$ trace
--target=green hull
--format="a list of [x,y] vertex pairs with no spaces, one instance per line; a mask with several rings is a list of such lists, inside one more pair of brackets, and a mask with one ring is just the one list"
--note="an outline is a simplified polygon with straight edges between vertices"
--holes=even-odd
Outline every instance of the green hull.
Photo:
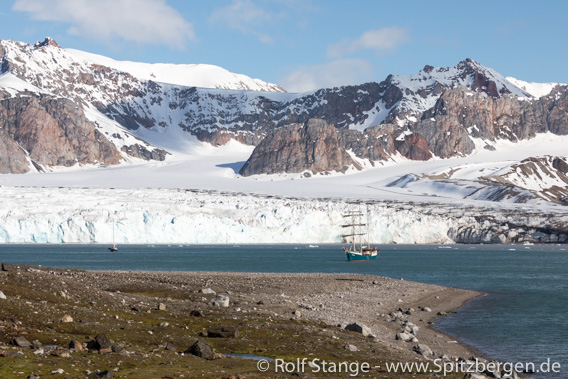
[[358,252],[356,252],[346,251],[347,259],[349,261],[362,261],[375,260],[377,255],[376,251],[373,254],[369,255],[365,255]]

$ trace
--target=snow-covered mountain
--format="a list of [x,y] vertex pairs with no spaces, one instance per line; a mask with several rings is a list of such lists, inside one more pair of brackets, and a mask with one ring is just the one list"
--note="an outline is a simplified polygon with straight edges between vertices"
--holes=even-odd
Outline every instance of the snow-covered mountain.
[[[506,77],[470,59],[448,68],[426,67],[410,76],[388,76],[383,82],[324,89],[298,94],[282,92],[277,86],[227,72],[214,66],[196,65],[168,65],[122,62],[80,51],[62,49],[53,39],[33,44],[0,40],[0,115],[0,172],[60,171],[62,167],[97,167],[118,166],[165,167],[173,171],[185,161],[198,161],[219,154],[221,147],[234,147],[238,154],[225,156],[210,169],[227,177],[249,180],[236,174],[248,158],[255,160],[254,168],[241,172],[252,176],[251,181],[263,180],[263,173],[281,174],[282,178],[296,178],[319,174],[347,173],[346,182],[361,169],[361,174],[378,175],[379,167],[405,164],[410,161],[441,161],[474,156],[502,148],[504,142],[520,145],[540,135],[562,136],[568,134],[568,86],[555,84],[537,85]],[[563,191],[548,190],[561,182],[544,181],[538,189],[526,186],[539,171],[527,171],[525,180],[513,180],[510,175],[500,181],[481,173],[474,178],[437,177],[437,172],[449,168],[436,166],[437,170],[422,170],[391,176],[381,181],[383,188],[404,192],[416,188],[433,196],[443,180],[462,188],[476,188],[480,191],[456,191],[460,196],[485,200],[537,202],[544,200],[564,203]],[[559,162],[547,151],[525,150],[515,161],[505,159],[495,168],[500,170],[530,158]],[[557,179],[565,175],[558,164],[549,169]],[[551,138],[551,147],[561,144],[560,139]],[[249,157],[253,147],[261,144],[265,144]],[[287,154],[272,154],[292,146]],[[373,179],[364,179],[365,185],[373,185]],[[319,127],[310,131],[310,123]],[[326,123],[310,121],[321,118]]]

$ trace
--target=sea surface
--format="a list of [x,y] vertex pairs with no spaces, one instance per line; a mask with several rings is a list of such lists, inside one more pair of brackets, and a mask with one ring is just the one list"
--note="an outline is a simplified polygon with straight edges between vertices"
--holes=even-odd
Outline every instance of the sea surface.
[[371,274],[427,283],[477,290],[487,294],[471,301],[455,314],[437,319],[436,328],[455,336],[461,341],[472,346],[485,356],[505,362],[533,362],[537,369],[547,369],[546,362],[561,364],[561,373],[538,373],[533,378],[568,378],[568,246],[472,245],[384,245],[376,260],[368,262],[347,262],[344,254],[338,245],[255,245],[249,246],[125,245],[121,245],[118,252],[112,253],[103,245],[0,245],[0,261],[15,264],[31,264],[49,267],[69,267],[95,270],[229,271],[244,272],[307,272]]

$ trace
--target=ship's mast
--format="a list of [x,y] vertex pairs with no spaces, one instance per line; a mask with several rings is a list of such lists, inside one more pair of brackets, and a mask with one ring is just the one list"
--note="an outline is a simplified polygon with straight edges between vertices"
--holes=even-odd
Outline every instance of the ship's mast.
[[346,235],[342,235],[342,237],[350,237],[352,241],[349,241],[350,245],[350,250],[355,251],[359,250],[362,254],[362,243],[364,234],[361,228],[366,225],[362,223],[362,215],[360,203],[358,203],[358,210],[348,210],[342,217],[349,218],[349,222],[341,227],[347,228],[348,226],[351,230],[351,233]]

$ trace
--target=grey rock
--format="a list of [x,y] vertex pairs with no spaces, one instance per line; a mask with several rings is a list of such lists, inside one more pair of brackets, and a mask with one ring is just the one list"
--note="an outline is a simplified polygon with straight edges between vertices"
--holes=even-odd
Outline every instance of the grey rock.
[[209,305],[213,306],[222,307],[228,307],[230,302],[230,300],[228,296],[222,295],[218,295],[212,299],[209,303]]
[[198,340],[183,353],[186,353],[193,354],[193,355],[209,360],[215,359],[215,354],[210,346],[203,342]]
[[80,342],[76,340],[71,340],[69,344],[69,349],[73,349],[78,352],[83,351],[83,344]]
[[144,311],[144,307],[142,305],[138,304],[137,304],[133,306],[132,305],[131,310],[132,310],[136,312],[142,312]]
[[90,374],[88,377],[90,379],[110,379],[114,377],[114,372],[110,370],[107,370],[99,372]]
[[201,289],[198,291],[199,293],[208,294],[214,294],[212,295],[216,294],[216,292],[210,288],[204,288],[206,289]]
[[430,347],[424,344],[419,344],[413,348],[414,351],[426,357],[430,357],[433,356],[433,352],[430,348]]
[[239,332],[238,327],[234,326],[221,326],[217,327],[209,328],[207,332],[207,336],[213,338],[235,338],[239,337]]
[[112,341],[103,333],[101,333],[96,336],[94,340],[95,342],[95,348],[99,350],[111,348],[112,344]]
[[364,324],[362,323],[357,322],[355,323],[349,324],[345,326],[345,330],[353,331],[361,334],[366,337],[367,336],[372,333],[370,328]]
[[467,373],[464,377],[464,379],[488,379],[488,377],[482,374],[478,373]]
[[502,374],[502,379],[518,379],[519,377],[518,373],[514,370],[513,370],[509,372],[503,371],[502,370],[501,376]]
[[169,342],[165,344],[164,349],[170,351],[177,351],[177,346],[172,343]]
[[353,345],[350,344],[345,346],[345,349],[349,351],[354,352],[358,351],[358,348],[354,345]]
[[32,345],[25,337],[19,336],[15,338],[14,338],[12,342],[13,345],[24,348],[32,348]]

